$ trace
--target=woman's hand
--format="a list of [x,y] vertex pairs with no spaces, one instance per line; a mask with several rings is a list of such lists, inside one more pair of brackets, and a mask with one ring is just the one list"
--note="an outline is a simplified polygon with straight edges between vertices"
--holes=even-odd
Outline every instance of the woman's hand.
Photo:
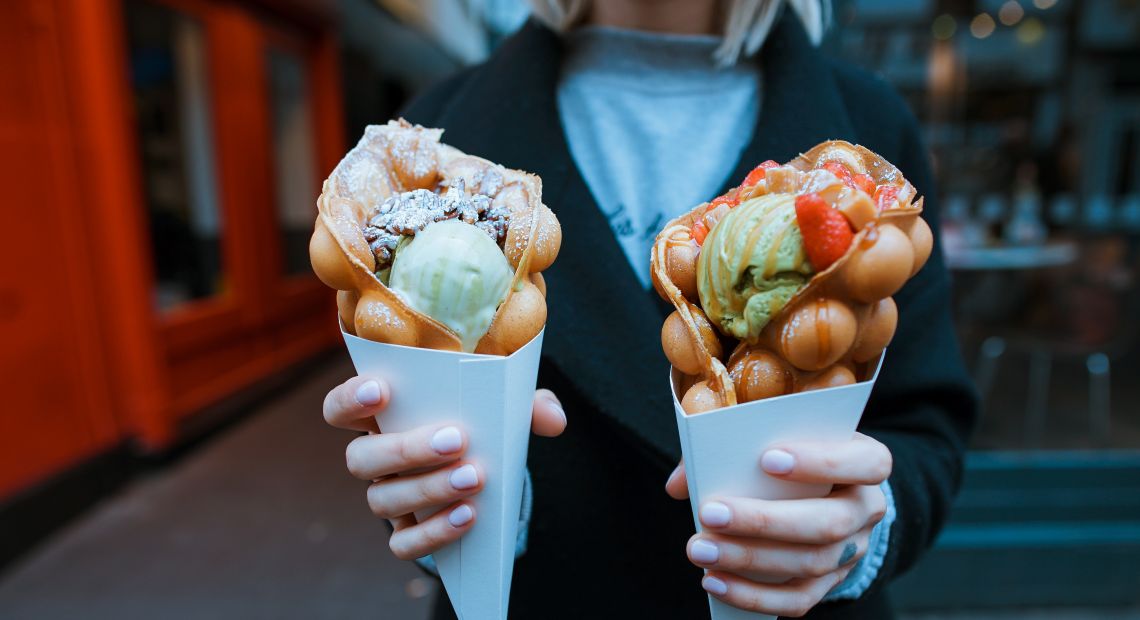
[[[735,607],[773,615],[797,617],[804,615],[844,578],[867,551],[871,531],[886,513],[886,499],[879,485],[890,475],[893,460],[887,447],[872,438],[858,433],[848,442],[794,442],[771,446],[761,457],[761,469],[775,478],[796,482],[833,484],[833,491],[826,498],[770,501],[735,497],[719,498],[705,502],[698,512],[704,531],[690,538],[686,554],[695,565],[709,570],[702,582],[703,588],[715,597]],[[689,497],[683,467],[679,465],[666,484],[667,493],[678,500]]]
[[[460,427],[449,425],[428,425],[403,433],[380,433],[374,418],[388,403],[391,390],[382,378],[357,376],[334,388],[325,398],[323,409],[325,421],[336,428],[370,432],[349,442],[346,452],[347,468],[353,476],[372,482],[367,491],[367,502],[373,513],[390,521],[395,529],[388,545],[399,559],[415,559],[432,553],[457,539],[471,527],[476,517],[473,506],[465,500],[478,493],[486,481],[478,465],[462,460],[467,446],[467,437]],[[550,390],[536,390],[532,416],[532,433],[552,438],[562,433],[567,423],[560,402]],[[443,509],[419,522],[413,513],[440,505]]]

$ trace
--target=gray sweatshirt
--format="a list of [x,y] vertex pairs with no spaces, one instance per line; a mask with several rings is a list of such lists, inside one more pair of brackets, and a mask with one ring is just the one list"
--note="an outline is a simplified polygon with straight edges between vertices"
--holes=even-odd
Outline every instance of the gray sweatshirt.
[[713,197],[734,169],[754,130],[759,112],[761,81],[757,64],[746,62],[727,68],[716,68],[712,55],[721,40],[715,36],[662,34],[602,27],[584,27],[566,34],[567,50],[557,93],[559,112],[571,154],[643,286],[649,287],[649,255],[653,240],[666,221]]

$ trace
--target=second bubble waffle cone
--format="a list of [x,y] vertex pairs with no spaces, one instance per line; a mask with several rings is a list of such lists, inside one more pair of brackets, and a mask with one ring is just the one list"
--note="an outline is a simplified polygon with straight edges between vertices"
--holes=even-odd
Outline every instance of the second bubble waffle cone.
[[784,166],[765,161],[738,188],[669,222],[656,239],[651,258],[654,288],[677,309],[662,326],[662,344],[667,357],[682,376],[678,389],[684,410],[690,414],[795,392],[846,385],[865,380],[894,334],[898,312],[892,297],[925,263],[932,249],[932,233],[920,216],[923,201],[895,167],[868,149],[837,140],[820,144]]

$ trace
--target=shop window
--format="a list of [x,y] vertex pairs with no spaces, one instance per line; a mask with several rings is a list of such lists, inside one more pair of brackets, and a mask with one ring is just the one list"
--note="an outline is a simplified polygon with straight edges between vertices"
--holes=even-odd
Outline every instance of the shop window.
[[[1135,26],[1140,22],[1138,3],[993,0],[971,3],[838,0],[829,51],[864,65],[889,81],[910,101],[922,122],[940,180],[939,187],[922,188],[941,199],[944,254],[954,276],[955,314],[963,347],[983,397],[984,413],[972,447],[985,450],[1140,449],[1140,423],[1134,415],[1140,396],[1130,378],[1140,367],[1140,333],[1134,325],[1140,303],[1140,115],[1140,83],[1137,79]],[[903,39],[912,42],[904,48],[891,43]]]
[[215,152],[212,137],[206,44],[202,25],[191,16],[159,4],[134,0],[125,3],[131,90],[134,99],[141,177],[153,252],[154,296],[156,308],[166,310],[192,300],[223,294],[227,288],[221,248],[222,229],[215,172]]
[[311,273],[308,252],[308,243],[316,213],[315,201],[319,192],[316,179],[314,132],[309,94],[309,77],[304,58],[290,50],[272,47],[267,52],[268,79],[272,112],[273,161],[275,176],[275,194],[283,258],[282,268],[286,276]]

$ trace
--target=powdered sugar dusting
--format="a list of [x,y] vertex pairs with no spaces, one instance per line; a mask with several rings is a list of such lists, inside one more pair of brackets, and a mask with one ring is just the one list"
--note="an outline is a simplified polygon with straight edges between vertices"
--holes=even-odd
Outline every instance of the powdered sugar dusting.
[[370,326],[376,327],[397,328],[403,328],[405,324],[403,320],[385,304],[378,301],[372,301],[364,304],[364,317]]
[[430,224],[450,219],[456,219],[475,226],[484,232],[502,249],[506,237],[510,218],[510,211],[501,205],[492,205],[491,199],[484,194],[467,194],[461,179],[441,194],[425,189],[418,189],[387,197],[375,210],[376,214],[368,220],[363,229],[363,235],[376,259],[376,271],[391,267],[397,249],[402,239],[414,236]]

